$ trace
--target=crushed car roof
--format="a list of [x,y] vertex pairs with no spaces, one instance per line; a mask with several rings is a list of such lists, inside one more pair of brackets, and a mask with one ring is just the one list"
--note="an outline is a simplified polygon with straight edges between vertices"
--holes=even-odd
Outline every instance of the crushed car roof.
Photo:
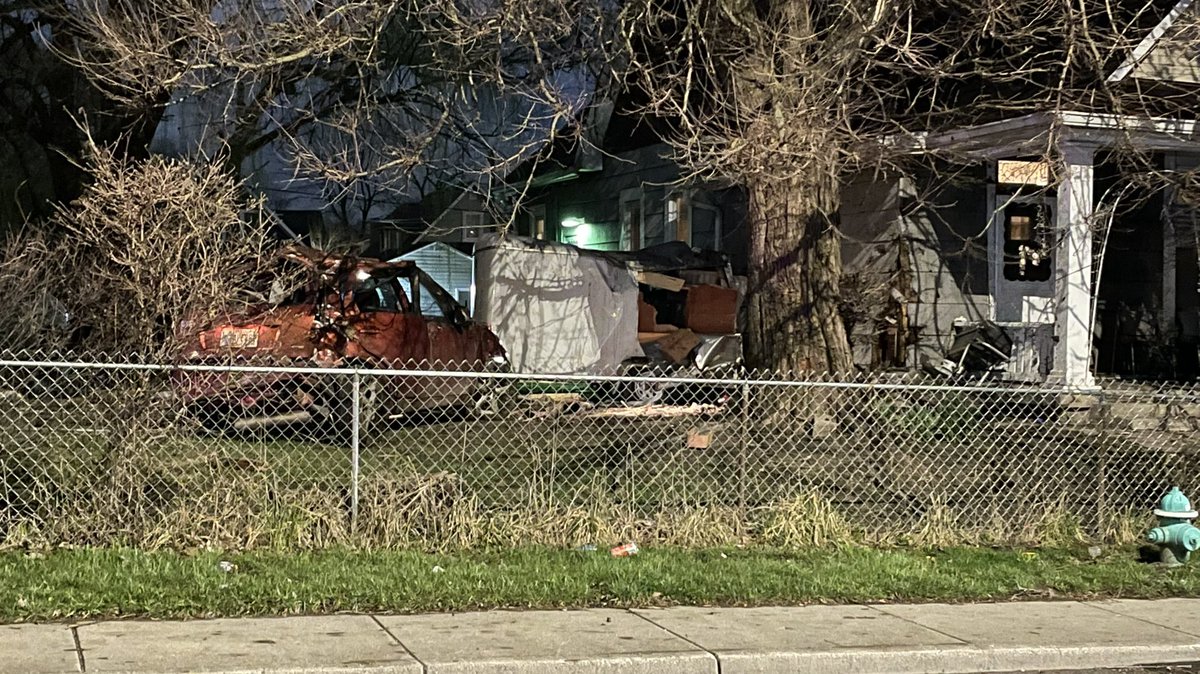
[[334,274],[352,269],[367,271],[371,274],[396,270],[409,269],[416,265],[412,260],[398,260],[386,261],[368,257],[361,257],[345,254],[334,253],[299,244],[288,244],[279,251],[280,256],[323,274]]

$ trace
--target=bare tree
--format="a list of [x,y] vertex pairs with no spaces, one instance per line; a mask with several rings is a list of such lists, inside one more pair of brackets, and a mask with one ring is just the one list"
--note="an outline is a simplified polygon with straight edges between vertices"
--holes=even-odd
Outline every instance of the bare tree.
[[235,171],[246,170],[246,160],[267,146],[280,150],[300,181],[330,181],[342,197],[370,193],[381,207],[418,198],[423,184],[466,185],[495,179],[502,168],[531,155],[552,134],[570,132],[581,108],[586,105],[608,62],[602,57],[608,10],[602,0],[519,0],[505,3],[467,0],[444,3],[382,0],[171,0],[149,3],[132,0],[79,0],[68,15],[74,41],[59,50],[105,92],[132,107],[157,107],[166,99],[190,100],[210,112],[201,144],[209,155],[221,155]]
[[5,73],[0,86],[0,229],[5,235],[16,234],[27,222],[42,220],[52,214],[55,206],[78,195],[85,177],[75,164],[83,144],[82,135],[75,132],[72,116],[82,109],[88,109],[95,137],[107,142],[123,135],[130,144],[144,147],[146,139],[140,131],[128,128],[128,122],[79,71],[45,47],[58,33],[59,25],[48,10],[62,4],[47,0],[0,0],[0,71]]

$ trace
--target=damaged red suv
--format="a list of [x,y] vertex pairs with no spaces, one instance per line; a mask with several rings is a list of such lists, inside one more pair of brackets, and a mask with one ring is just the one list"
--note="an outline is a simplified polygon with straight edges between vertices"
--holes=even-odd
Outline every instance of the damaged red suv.
[[[301,367],[373,367],[481,371],[504,368],[507,359],[497,337],[486,326],[471,319],[466,310],[414,263],[335,255],[299,245],[283,248],[269,284],[267,301],[205,324],[185,320],[180,324],[181,364],[244,364]],[[349,427],[352,416],[352,377],[285,373],[229,372],[185,370],[174,372],[175,391],[205,425],[230,431],[286,424],[315,422],[338,431]],[[374,419],[476,402],[485,380],[466,377],[370,376],[359,378],[359,427],[366,427]]]

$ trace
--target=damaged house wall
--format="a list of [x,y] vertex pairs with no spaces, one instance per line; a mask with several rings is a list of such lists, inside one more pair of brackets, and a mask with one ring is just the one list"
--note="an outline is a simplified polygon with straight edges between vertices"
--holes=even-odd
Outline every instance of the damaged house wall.
[[854,178],[843,187],[842,214],[844,285],[851,296],[847,303],[863,305],[867,311],[858,312],[851,333],[856,365],[867,367],[916,367],[926,359],[940,359],[952,339],[954,319],[962,317],[972,320],[988,319],[991,313],[987,240],[989,217],[984,168],[957,172],[951,181],[941,172],[906,177],[870,173]]
[[938,170],[922,173],[902,183],[901,210],[901,238],[907,245],[911,268],[907,310],[913,343],[909,366],[919,366],[931,359],[940,359],[953,339],[955,319],[963,318],[974,322],[992,317],[988,240],[991,221],[985,167],[975,166],[949,173]]
[[879,366],[883,358],[879,351],[880,323],[886,321],[887,305],[891,289],[899,280],[899,183],[896,179],[874,174],[863,174],[843,186],[841,211],[843,276],[842,285],[844,304],[843,314],[848,320],[847,332],[856,364],[865,367]]

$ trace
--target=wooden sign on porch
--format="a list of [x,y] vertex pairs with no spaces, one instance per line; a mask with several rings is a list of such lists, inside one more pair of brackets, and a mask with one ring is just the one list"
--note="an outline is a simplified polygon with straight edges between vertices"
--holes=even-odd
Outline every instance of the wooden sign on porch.
[[998,184],[1041,186],[1048,186],[1050,182],[1050,169],[1048,161],[997,160],[997,180]]

